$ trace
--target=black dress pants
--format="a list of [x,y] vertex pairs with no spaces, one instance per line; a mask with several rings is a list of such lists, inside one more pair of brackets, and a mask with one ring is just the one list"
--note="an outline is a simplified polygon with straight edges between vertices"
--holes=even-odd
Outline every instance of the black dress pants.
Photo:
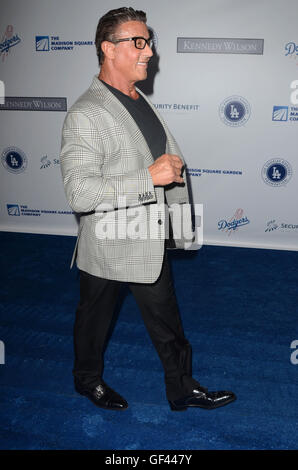
[[[129,283],[129,287],[134,296],[139,307],[146,327],[162,363],[165,375],[166,393],[168,400],[176,400],[191,392],[199,383],[191,377],[192,361],[191,347],[184,335],[176,300],[166,253],[159,278],[153,284]],[[101,382],[103,369],[103,354],[119,293],[122,286],[122,282],[100,278],[80,270],[80,301],[76,313],[74,328],[74,343],[75,357],[73,375],[84,384],[93,388]]]

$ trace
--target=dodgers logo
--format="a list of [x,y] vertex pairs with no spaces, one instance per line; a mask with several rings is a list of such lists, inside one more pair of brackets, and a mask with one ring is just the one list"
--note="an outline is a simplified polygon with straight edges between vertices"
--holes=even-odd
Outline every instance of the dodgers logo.
[[219,113],[221,118],[224,123],[228,125],[233,127],[240,126],[244,125],[248,120],[250,116],[250,106],[246,99],[240,96],[231,96],[222,102],[219,109]]
[[288,183],[292,176],[292,168],[290,164],[286,160],[282,159],[271,159],[265,163],[262,169],[262,177],[265,183],[272,186],[281,186]]
[[295,53],[297,56],[298,54],[298,46],[294,43],[296,42],[290,42],[285,45],[285,52],[286,50],[285,56],[286,56],[290,55],[291,56]]
[[1,39],[0,46],[0,54],[2,57],[2,62],[7,57],[10,52],[10,49],[14,46],[20,43],[21,41],[20,37],[16,34],[13,34],[13,27],[12,25],[8,25],[5,32],[2,37]]
[[26,170],[28,161],[26,156],[24,152],[16,147],[9,147],[3,151],[1,158],[3,166],[10,172],[15,174],[23,172]]
[[238,230],[239,227],[246,225],[250,223],[250,220],[245,216],[244,215],[244,211],[242,208],[238,208],[235,212],[234,216],[232,216],[229,220],[223,219],[220,220],[217,225],[218,225],[218,230],[228,233],[229,236],[234,232]]
[[272,121],[287,121],[288,119],[288,106],[274,106],[273,108]]

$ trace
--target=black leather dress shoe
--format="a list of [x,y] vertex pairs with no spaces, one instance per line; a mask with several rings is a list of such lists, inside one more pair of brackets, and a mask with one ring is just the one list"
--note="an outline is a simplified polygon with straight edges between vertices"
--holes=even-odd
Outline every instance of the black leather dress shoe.
[[228,404],[236,400],[236,396],[233,392],[225,391],[221,391],[209,392],[206,388],[201,387],[194,389],[191,394],[177,400],[169,401],[170,406],[172,411],[181,411],[185,410],[189,407],[198,407],[206,409],[214,409]]
[[103,382],[92,389],[84,387],[79,381],[75,380],[75,388],[77,392],[89,398],[92,403],[101,408],[113,410],[123,410],[127,408],[128,404],[124,398],[122,397]]

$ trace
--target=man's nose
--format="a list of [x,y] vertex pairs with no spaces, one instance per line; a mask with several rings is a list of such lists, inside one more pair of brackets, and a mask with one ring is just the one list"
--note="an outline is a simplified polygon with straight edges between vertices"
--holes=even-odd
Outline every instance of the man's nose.
[[146,55],[148,55],[150,57],[154,56],[153,55],[152,47],[151,49],[150,47],[147,43],[145,49]]

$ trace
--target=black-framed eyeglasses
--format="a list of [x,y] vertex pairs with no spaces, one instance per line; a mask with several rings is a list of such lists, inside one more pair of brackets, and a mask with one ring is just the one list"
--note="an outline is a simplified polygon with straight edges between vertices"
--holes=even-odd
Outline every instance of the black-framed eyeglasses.
[[112,40],[109,42],[115,43],[115,44],[120,42],[129,41],[134,41],[134,44],[137,49],[143,49],[146,47],[146,43],[151,49],[153,45],[153,39],[151,38],[145,39],[147,38],[137,36],[136,37],[124,38]]

